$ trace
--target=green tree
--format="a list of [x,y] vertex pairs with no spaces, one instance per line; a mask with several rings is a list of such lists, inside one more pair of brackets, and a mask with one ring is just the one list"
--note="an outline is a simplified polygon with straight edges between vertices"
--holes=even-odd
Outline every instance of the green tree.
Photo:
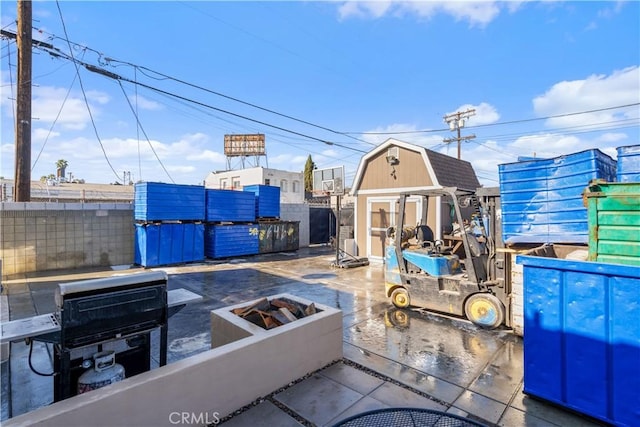
[[306,192],[311,192],[313,189],[313,171],[316,167],[316,166],[312,159],[311,155],[309,154],[305,164],[304,173],[304,187]]

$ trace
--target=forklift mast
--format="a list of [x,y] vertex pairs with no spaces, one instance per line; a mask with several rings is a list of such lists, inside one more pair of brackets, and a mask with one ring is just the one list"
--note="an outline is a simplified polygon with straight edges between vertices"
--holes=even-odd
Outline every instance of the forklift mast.
[[[476,209],[481,218],[478,202],[474,192],[465,190],[458,189],[454,187],[445,187],[439,189],[421,190],[410,192],[400,194],[397,222],[397,227],[402,230],[406,224],[404,224],[405,218],[405,211],[407,199],[412,196],[422,196],[427,201],[426,205],[428,211],[428,199],[434,197],[446,197],[451,201],[455,214],[455,218],[460,226],[461,234],[460,235],[465,255],[463,262],[469,278],[480,286],[489,279],[488,275],[487,262],[489,255],[486,250],[482,248],[477,239],[471,232],[464,232],[464,220],[461,209],[460,203],[460,199],[468,200]],[[395,232],[395,237],[396,241],[395,248],[398,260],[402,260],[402,233]],[[407,269],[405,263],[400,262],[399,268],[402,273],[407,274]],[[485,241],[489,240],[486,236],[482,236]],[[424,220],[428,217],[426,210]],[[480,228],[486,230],[486,225]]]

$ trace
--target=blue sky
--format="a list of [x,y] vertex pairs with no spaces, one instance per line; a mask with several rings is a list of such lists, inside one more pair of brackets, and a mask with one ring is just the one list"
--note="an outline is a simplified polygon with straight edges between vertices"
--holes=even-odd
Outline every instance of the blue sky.
[[[73,62],[34,48],[33,67],[32,179],[54,173],[57,159],[67,159],[73,177],[96,183],[113,183],[129,171],[134,180],[200,184],[210,171],[226,169],[223,147],[224,134],[265,133],[267,156],[260,165],[301,172],[309,153],[319,168],[345,165],[347,186],[351,183],[361,156],[391,136],[457,157],[457,144],[443,145],[443,139],[452,137],[442,116],[473,107],[476,111],[461,135],[476,134],[474,141],[462,143],[462,158],[471,162],[484,186],[498,185],[498,164],[517,161],[519,156],[553,157],[596,147],[615,158],[616,147],[640,144],[640,6],[638,2],[505,2],[473,1],[273,2],[33,1],[34,37],[69,55],[69,39],[74,58],[130,80],[119,82],[79,66],[79,76]],[[2,134],[0,176],[14,178],[14,107],[16,68],[16,42],[3,37],[1,79]],[[16,1],[0,1],[3,30],[16,31]],[[247,103],[282,114],[275,114],[251,106]],[[587,114],[569,114],[597,110]]]

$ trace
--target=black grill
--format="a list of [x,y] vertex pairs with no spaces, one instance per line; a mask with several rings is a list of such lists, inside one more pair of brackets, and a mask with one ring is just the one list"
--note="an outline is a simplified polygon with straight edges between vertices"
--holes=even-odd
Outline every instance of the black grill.
[[163,272],[146,272],[144,273],[60,284],[56,292],[57,316],[61,327],[60,334],[53,339],[55,353],[54,366],[56,373],[54,384],[54,400],[58,401],[75,395],[77,379],[83,371],[82,362],[91,351],[102,351],[102,345],[121,341],[122,352],[116,354],[116,361],[124,365],[126,377],[149,370],[151,366],[151,331],[160,328],[159,362],[161,366],[166,364],[168,307],[167,302],[167,274]]

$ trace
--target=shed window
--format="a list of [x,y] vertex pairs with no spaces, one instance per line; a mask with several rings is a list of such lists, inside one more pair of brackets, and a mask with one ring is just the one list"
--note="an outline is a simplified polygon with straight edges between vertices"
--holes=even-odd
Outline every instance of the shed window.
[[282,192],[288,192],[288,184],[287,180],[283,179],[280,183],[280,188]]

